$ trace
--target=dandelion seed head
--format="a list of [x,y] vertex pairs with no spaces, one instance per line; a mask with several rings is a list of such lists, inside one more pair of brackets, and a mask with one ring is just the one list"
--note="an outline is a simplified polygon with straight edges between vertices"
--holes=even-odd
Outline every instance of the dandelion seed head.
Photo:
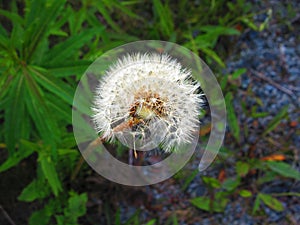
[[198,116],[203,100],[198,91],[200,84],[192,79],[191,71],[183,68],[181,64],[167,55],[153,54],[132,54],[119,59],[115,64],[108,69],[98,85],[95,95],[93,109],[93,119],[96,131],[101,134],[103,138],[113,140],[117,137],[122,143],[125,143],[131,147],[133,143],[137,149],[143,150],[153,148],[161,144],[163,150],[168,152],[184,143],[190,143],[198,129],[199,123]]

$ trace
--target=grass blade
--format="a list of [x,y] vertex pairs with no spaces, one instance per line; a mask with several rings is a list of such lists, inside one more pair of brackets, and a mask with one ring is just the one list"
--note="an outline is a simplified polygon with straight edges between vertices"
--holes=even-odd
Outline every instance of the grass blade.
[[41,42],[42,39],[46,37],[49,29],[59,14],[65,3],[65,0],[43,1],[39,1],[37,0],[32,2],[28,1],[26,6],[27,8],[25,18],[25,26],[26,30],[24,34],[24,42],[22,54],[24,58],[27,62],[30,62],[32,57],[34,54],[36,49]]
[[31,155],[34,151],[34,149],[25,148],[24,150],[15,152],[10,156],[9,157],[4,163],[0,165],[0,172],[6,171],[7,170],[13,167],[19,163],[22,160],[26,158]]
[[71,88],[65,83],[55,78],[49,74],[47,76],[47,71],[44,69],[37,67],[31,67],[29,68],[32,72],[33,78],[42,86],[54,94],[59,97],[67,103],[71,105],[72,105],[73,101],[73,89]]
[[104,4],[96,4],[95,6],[101,14],[105,19],[106,21],[116,32],[121,33],[122,33],[122,29],[120,28],[118,24],[113,21],[110,15],[110,13],[107,9]]
[[170,37],[173,32],[174,34],[174,25],[172,17],[171,12],[167,5],[164,6],[160,0],[153,0],[154,11],[157,15],[159,19],[160,23],[160,30],[164,36],[169,37]]
[[236,116],[235,111],[233,105],[233,96],[231,92],[230,92],[226,94],[225,99],[228,115],[228,123],[233,135],[239,143],[240,139],[240,129],[237,117]]
[[267,166],[272,170],[277,173],[285,177],[292,178],[298,180],[300,180],[300,172],[298,171],[288,164],[283,162],[268,161],[267,163],[266,161]]
[[92,61],[84,60],[80,60],[82,61],[75,61],[65,62],[64,65],[55,66],[51,67],[47,67],[48,70],[50,74],[51,74],[55,77],[65,77],[69,76],[74,75],[78,76],[83,74],[86,70],[88,67],[88,66],[92,64]]
[[38,131],[40,136],[46,144],[50,145],[54,147],[59,139],[59,130],[57,124],[54,119],[52,114],[50,114],[47,108],[46,101],[44,97],[44,93],[40,89],[35,81],[29,73],[29,71],[24,70],[24,74],[26,78],[26,85],[27,89],[25,101],[28,111]]
[[272,131],[280,124],[281,120],[288,116],[288,106],[284,106],[286,107],[283,107],[275,117],[270,121],[262,135],[264,136]]
[[268,194],[266,194],[260,193],[259,196],[260,199],[270,208],[276,211],[279,211],[280,212],[284,210],[284,208],[281,202],[279,201],[275,198]]
[[53,192],[55,196],[58,196],[58,194],[61,190],[62,192],[62,186],[60,180],[59,180],[57,172],[55,168],[54,163],[49,155],[46,154],[41,151],[40,152],[38,161],[41,163],[41,167],[46,179],[47,179]]
[[43,60],[44,64],[49,66],[62,65],[62,62],[73,58],[75,52],[77,51],[92,39],[95,35],[100,33],[104,31],[104,28],[100,28],[90,29],[80,33],[80,34],[72,36],[65,41],[56,45],[48,52],[46,56]]
[[4,121],[5,135],[5,141],[7,145],[8,150],[12,153],[22,136],[22,133],[19,131],[24,129],[22,127],[23,123],[23,119],[25,115],[24,92],[24,77],[18,74],[14,80],[11,84],[9,92],[8,91],[8,96],[9,96],[5,105],[6,105],[5,113],[4,117],[5,123]]
[[0,9],[0,15],[7,17],[10,21],[16,24],[18,24],[23,25],[24,23],[24,22],[23,18],[18,15],[18,14],[4,10]]

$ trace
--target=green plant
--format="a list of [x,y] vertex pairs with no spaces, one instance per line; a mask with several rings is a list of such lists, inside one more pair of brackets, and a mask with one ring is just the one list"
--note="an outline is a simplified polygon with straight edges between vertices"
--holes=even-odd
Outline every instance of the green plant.
[[[97,49],[100,39],[111,40],[104,31],[106,26],[96,21],[96,12],[88,13],[91,9],[88,1],[83,1],[81,9],[77,11],[66,1],[54,0],[42,1],[35,0],[26,2],[12,1],[3,5],[8,10],[0,9],[0,15],[3,22],[0,26],[0,102],[1,122],[4,128],[1,132],[1,140],[9,153],[5,162],[0,165],[0,173],[17,165],[22,160],[33,154],[37,154],[37,177],[25,187],[18,199],[22,201],[31,202],[36,200],[40,201],[54,194],[56,199],[50,199],[44,209],[33,214],[30,220],[30,224],[38,224],[38,218],[41,216],[49,218],[55,211],[64,215],[56,215],[57,224],[76,224],[77,218],[85,214],[86,195],[77,196],[71,192],[70,197],[66,196],[65,184],[61,181],[69,177],[79,156],[73,134],[68,131],[71,121],[71,110],[74,92],[78,79],[95,57],[103,51]],[[106,16],[108,8],[117,8],[124,12],[127,8],[114,1],[110,1],[99,11]],[[118,28],[106,18],[113,29]],[[61,207],[66,207],[64,211],[57,211]],[[78,204],[83,205],[76,209]],[[134,16],[131,12],[127,14]],[[20,5],[24,5],[24,10]],[[48,220],[44,220],[46,225]]]
[[236,186],[239,182],[235,180],[231,179],[232,180],[228,180],[223,184],[218,180],[212,177],[203,176],[202,179],[208,190],[208,195],[210,196],[204,196],[198,197],[191,199],[191,203],[198,208],[212,213],[213,212],[223,212],[229,200],[229,196],[231,192]]
[[71,191],[68,195],[62,197],[66,199],[51,199],[45,206],[42,210],[35,211],[31,216],[29,222],[30,225],[38,225],[49,224],[49,222],[55,218],[57,225],[61,225],[65,224],[72,225],[78,225],[78,218],[82,216],[86,213],[86,209],[87,195],[86,193],[80,194],[80,195],[76,193]]
[[[2,72],[1,77],[1,110],[4,114],[5,141],[9,154],[8,160],[1,165],[0,171],[6,170],[20,162],[23,158],[27,157],[34,152],[38,152],[38,162],[40,170],[56,197],[62,190],[62,185],[56,169],[56,165],[58,161],[58,145],[71,149],[75,144],[74,140],[70,142],[71,134],[66,132],[66,125],[71,123],[69,113],[72,102],[73,88],[71,84],[59,77],[59,73],[54,74],[49,70],[63,67],[62,60],[65,60],[66,64],[71,62],[74,66],[74,58],[79,57],[78,51],[84,45],[81,43],[74,44],[71,37],[60,43],[50,48],[49,37],[61,30],[62,25],[66,23],[66,18],[59,15],[65,3],[64,1],[53,1],[49,2],[33,1],[27,3],[25,13],[22,17],[17,14],[18,10],[16,2],[11,2],[11,12],[1,10],[0,13],[10,19],[10,25],[7,30],[11,28],[11,32],[6,31],[1,25],[0,51],[1,59],[0,63]],[[89,35],[81,34],[81,38],[90,39],[94,33],[90,33]],[[40,143],[34,144],[24,140],[34,140]],[[62,48],[70,50],[68,51],[57,51]],[[67,77],[64,79],[68,80],[71,78]],[[43,14],[38,13],[43,10]]]
[[[176,42],[189,48],[202,57],[211,65],[216,63],[215,72],[219,72],[225,65],[224,61],[230,48],[235,44],[231,42],[246,26],[258,31],[266,28],[272,15],[269,9],[267,19],[261,24],[255,24],[252,18],[251,5],[244,0],[229,2],[224,0],[216,1],[181,1],[177,2],[156,0],[143,2],[132,0],[127,1],[105,0],[100,2],[95,0],[72,1],[60,0],[15,0],[0,2],[0,91],[0,122],[3,128],[0,132],[0,146],[7,151],[7,158],[0,166],[0,172],[7,171],[32,154],[36,160],[36,174],[19,195],[17,200],[29,203],[35,201],[40,204],[40,210],[34,211],[29,220],[29,224],[48,224],[54,221],[58,224],[78,224],[78,218],[86,214],[87,195],[69,187],[72,182],[70,176],[74,171],[80,155],[70,128],[71,124],[71,110],[75,88],[79,79],[89,65],[99,56],[110,49],[128,42],[143,39],[161,39]],[[210,212],[222,212],[232,196],[236,195],[255,200],[253,212],[257,212],[261,202],[275,209],[281,209],[280,203],[275,200],[276,194],[269,195],[248,189],[244,186],[243,179],[248,176],[250,170],[257,170],[261,173],[256,182],[258,186],[273,179],[274,175],[299,180],[299,173],[285,162],[264,162],[260,160],[237,158],[235,178],[228,178],[223,182],[210,177],[202,177],[209,191],[208,196],[199,197],[190,201],[197,207]],[[241,69],[219,78],[228,108],[230,130],[238,145],[241,141],[241,134],[244,130],[240,126],[239,119],[231,103],[238,87],[235,83],[246,70]],[[267,137],[276,129],[283,118],[287,118],[287,108],[283,108],[276,117],[272,119],[264,132],[262,137]],[[268,116],[267,112],[259,112],[255,106],[249,112],[244,105],[246,115],[255,118]],[[141,224],[138,211],[124,224]],[[182,190],[186,189],[198,172],[194,171],[184,184]],[[126,151],[116,144],[117,156],[121,156]],[[167,223],[178,224],[177,217],[173,216]],[[235,156],[223,148],[220,155]],[[115,218],[116,224],[121,224],[120,214],[116,213]],[[158,223],[155,219],[151,219],[145,224],[149,225]],[[297,193],[281,193],[288,195],[297,195]],[[257,99],[257,106],[261,105],[261,100]]]
[[253,198],[254,200],[252,213],[255,214],[258,210],[261,203],[262,202],[272,209],[278,211],[283,211],[283,204],[274,196],[299,196],[299,193],[294,193],[268,194],[259,192],[254,194],[255,191],[243,188],[245,184],[242,181],[249,175],[250,171],[257,170],[263,171],[264,175],[256,181],[256,187],[259,188],[259,186],[272,180],[274,180],[274,176],[278,175],[289,178],[300,180],[300,173],[287,163],[274,161],[264,161],[257,159],[251,159],[246,161],[237,161],[235,166],[236,170],[236,177],[227,178],[222,182],[215,178],[206,176],[202,177],[203,182],[206,186],[208,190],[208,196],[202,196],[191,199],[191,203],[198,208],[210,212],[223,212],[230,199],[230,197],[237,194],[244,198]]

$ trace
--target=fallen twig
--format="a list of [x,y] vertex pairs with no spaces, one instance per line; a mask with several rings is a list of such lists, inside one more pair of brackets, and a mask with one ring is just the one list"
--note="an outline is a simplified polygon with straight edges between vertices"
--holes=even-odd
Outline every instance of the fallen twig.
[[269,83],[278,89],[292,97],[294,96],[294,93],[290,90],[282,86],[271,79],[265,76],[261,73],[257,71],[253,70],[251,70],[252,73],[259,78]]
[[2,212],[4,216],[11,225],[17,225],[15,223],[6,211],[2,206],[3,205],[0,205],[0,209]]

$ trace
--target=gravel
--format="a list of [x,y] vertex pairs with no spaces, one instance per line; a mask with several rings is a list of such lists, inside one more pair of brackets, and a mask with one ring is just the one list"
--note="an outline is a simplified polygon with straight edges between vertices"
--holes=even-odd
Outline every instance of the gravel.
[[[264,31],[260,32],[249,30],[243,33],[238,39],[233,55],[226,63],[227,68],[224,74],[230,73],[240,68],[246,68],[247,72],[241,76],[241,81],[234,102],[234,106],[238,114],[240,125],[249,127],[249,135],[244,137],[242,146],[236,154],[246,154],[254,144],[257,158],[275,153],[277,148],[270,148],[260,136],[270,121],[286,106],[288,107],[288,117],[282,120],[283,129],[275,130],[272,135],[281,147],[287,143],[294,148],[293,165],[298,167],[297,158],[300,154],[300,138],[298,133],[289,131],[289,122],[298,121],[294,130],[300,130],[300,112],[299,108],[300,104],[300,32],[300,19],[290,18],[290,14],[287,9],[285,1],[254,1],[258,11],[265,10],[272,8],[274,17],[270,20],[269,26]],[[283,204],[284,211],[278,212],[271,209],[262,203],[260,207],[260,216],[253,216],[252,212],[255,196],[248,201],[241,197],[235,195],[230,197],[224,213],[209,213],[196,209],[200,219],[190,224],[188,219],[178,224],[206,225],[223,224],[239,225],[270,224],[300,224],[300,207],[299,198],[292,196],[284,196],[276,198]],[[186,209],[190,207],[189,199],[201,196],[208,196],[208,191],[202,181],[201,176],[217,177],[221,169],[216,163],[201,174],[196,176],[183,193],[181,189],[182,185],[166,182],[148,187],[146,189],[147,194],[153,197],[150,204],[164,204],[155,215],[159,216],[171,211]],[[261,193],[275,193],[300,192],[300,183],[289,179],[283,180],[275,179],[270,182],[259,186]],[[267,112],[268,116],[260,118],[252,118],[245,114],[241,106],[244,102],[248,110],[257,105],[257,112]],[[267,17],[267,13],[261,13],[255,19],[257,23],[262,23]],[[300,15],[300,2],[293,1],[292,6]],[[195,159],[189,166],[190,170],[196,169],[199,161]],[[226,171],[229,178],[235,174],[233,165]],[[233,159],[228,159],[232,165]]]
[[[261,32],[250,30],[243,33],[237,42],[234,55],[227,61],[225,74],[233,72],[240,68],[246,68],[247,72],[241,76],[241,82],[234,103],[241,124],[248,126],[250,134],[246,137],[240,149],[244,153],[248,151],[250,146],[256,144],[259,153],[258,158],[269,154],[273,154],[276,148],[266,148],[265,140],[258,140],[268,123],[286,106],[288,107],[288,117],[282,121],[284,128],[281,130],[276,130],[272,133],[272,137],[278,137],[278,142],[285,141],[279,145],[284,145],[287,141],[294,149],[294,160],[293,165],[297,167],[297,158],[300,154],[300,135],[295,132],[290,132],[288,123],[292,121],[298,121],[294,130],[300,130],[300,125],[299,121],[300,115],[300,43],[299,35],[300,19],[292,23],[293,27],[289,28],[280,20],[287,19],[274,16],[271,20],[268,28]],[[271,209],[264,204],[261,204],[262,216],[253,216],[251,213],[254,202],[254,197],[249,206],[242,197],[235,198],[227,205],[224,213],[214,214],[210,217],[202,220],[200,224],[236,224],[240,225],[263,224],[300,224],[300,215],[299,198],[292,196],[278,197],[278,199],[283,205],[284,211],[278,212]],[[273,181],[262,185],[260,192],[265,193],[275,193],[300,192],[300,182],[293,182],[293,180],[282,180],[274,179]],[[259,1],[256,5],[261,9],[273,8],[273,15],[279,15],[288,16],[286,9],[281,5],[285,3],[281,1],[267,1],[263,3]],[[243,102],[250,110],[255,104],[257,107],[257,112],[267,112],[268,116],[261,118],[252,118],[244,114],[241,106]],[[204,185],[200,178],[196,177],[187,189],[193,196],[199,191],[198,196],[202,196],[205,192],[199,187]],[[210,168],[202,174],[217,178],[220,168]],[[257,15],[256,22],[263,22],[266,18],[266,14]],[[293,7],[300,15],[300,3],[293,2]],[[253,127],[254,120],[258,122],[258,128]],[[234,174],[234,168],[228,169],[228,172]],[[298,157],[298,168],[300,171],[299,159]],[[252,94],[248,97],[249,89]],[[256,100],[261,98],[261,103]],[[262,75],[264,79],[260,79]]]

